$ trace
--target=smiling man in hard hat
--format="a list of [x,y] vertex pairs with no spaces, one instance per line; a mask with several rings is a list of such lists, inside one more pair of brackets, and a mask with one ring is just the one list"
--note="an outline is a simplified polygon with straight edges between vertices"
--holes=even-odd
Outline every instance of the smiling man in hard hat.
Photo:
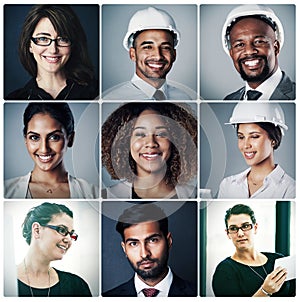
[[222,30],[222,37],[223,47],[226,53],[232,58],[234,66],[245,82],[245,86],[234,92],[226,96],[225,100],[295,100],[295,83],[279,68],[278,57],[281,49],[284,43],[284,32],[283,27],[279,19],[271,9],[262,5],[242,5],[233,9],[228,15]]
[[137,11],[132,17],[129,22],[128,29],[123,41],[123,46],[129,53],[129,57],[135,64],[135,73],[131,80],[104,93],[103,99],[110,100],[187,100],[192,99],[190,95],[177,87],[166,82],[166,78],[171,69],[176,59],[176,48],[180,40],[180,34],[171,15],[165,11],[154,7],[150,7]]

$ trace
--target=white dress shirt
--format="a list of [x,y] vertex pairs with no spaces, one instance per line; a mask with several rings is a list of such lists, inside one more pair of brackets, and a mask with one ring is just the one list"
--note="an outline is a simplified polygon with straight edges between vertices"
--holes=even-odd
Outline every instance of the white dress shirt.
[[231,176],[224,178],[221,183],[219,187],[218,198],[261,198],[275,199],[282,198],[286,199],[295,198],[295,180],[288,175],[278,164],[275,169],[271,173],[265,177],[263,184],[251,197],[249,197],[249,192],[248,185],[247,176],[251,168],[249,168],[241,173]]
[[164,279],[154,286],[150,286],[144,283],[137,275],[137,273],[135,273],[134,280],[135,288],[137,293],[137,297],[145,297],[142,291],[145,288],[154,288],[160,291],[159,292],[157,296],[158,297],[168,297],[168,295],[173,279],[173,275],[171,270],[168,266],[168,273]]

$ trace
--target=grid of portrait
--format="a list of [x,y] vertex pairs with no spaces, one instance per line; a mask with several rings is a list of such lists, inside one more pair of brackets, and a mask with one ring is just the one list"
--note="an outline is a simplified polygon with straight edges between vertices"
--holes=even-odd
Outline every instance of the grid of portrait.
[[3,62],[3,198],[3,297],[110,297],[154,296],[161,297],[225,297],[270,296],[295,297],[296,217],[295,193],[296,165],[296,117],[295,90],[296,4],[261,5],[199,4],[38,4],[3,4],[4,35]]

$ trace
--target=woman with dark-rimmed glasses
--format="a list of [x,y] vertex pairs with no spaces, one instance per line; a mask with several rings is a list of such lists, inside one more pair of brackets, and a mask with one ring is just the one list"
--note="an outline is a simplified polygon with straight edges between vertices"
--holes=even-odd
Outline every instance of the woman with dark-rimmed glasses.
[[77,240],[78,236],[73,229],[73,213],[69,208],[64,205],[52,203],[45,203],[32,208],[27,214],[23,224],[23,236],[28,244],[29,249],[23,261],[17,266],[18,288],[18,296],[38,297],[63,296],[92,296],[88,284],[80,277],[74,274],[58,270],[50,266],[51,261],[61,260],[72,245],[72,242]]
[[9,94],[5,99],[10,100],[88,100],[95,99],[99,93],[98,85],[90,58],[88,53],[86,36],[79,19],[69,5],[35,5],[28,13],[24,22],[20,36],[19,45],[19,55],[21,63],[32,78],[24,87]]
[[218,264],[213,276],[212,285],[215,296],[226,297],[253,297],[286,296],[294,296],[294,284],[290,281],[286,281],[287,275],[287,270],[281,267],[274,267],[275,260],[283,256],[282,254],[266,252],[259,252],[255,247],[255,236],[258,230],[258,225],[253,211],[248,205],[238,204],[226,211],[225,219],[226,231],[227,236],[231,240],[235,247],[235,253],[230,257],[228,257]]

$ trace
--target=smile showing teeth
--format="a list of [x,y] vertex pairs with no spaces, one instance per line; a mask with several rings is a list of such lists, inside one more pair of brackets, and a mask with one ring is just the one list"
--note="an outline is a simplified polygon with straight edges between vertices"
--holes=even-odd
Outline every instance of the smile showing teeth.
[[55,63],[59,61],[60,59],[60,57],[52,57],[44,56],[44,57],[47,61],[51,63]]
[[162,68],[163,66],[163,64],[153,63],[148,63],[148,66],[152,68]]
[[57,245],[59,248],[65,251],[67,250],[67,247],[62,245]]
[[44,156],[42,155],[38,155],[40,159],[44,160],[48,160],[53,156],[49,155]]
[[247,159],[251,159],[255,156],[255,152],[245,152],[244,154]]
[[245,61],[244,64],[249,67],[252,67],[258,64],[259,62],[259,60],[253,60],[249,61]]
[[159,157],[161,155],[157,153],[153,154],[142,154],[142,158],[143,157],[149,160],[155,159]]

